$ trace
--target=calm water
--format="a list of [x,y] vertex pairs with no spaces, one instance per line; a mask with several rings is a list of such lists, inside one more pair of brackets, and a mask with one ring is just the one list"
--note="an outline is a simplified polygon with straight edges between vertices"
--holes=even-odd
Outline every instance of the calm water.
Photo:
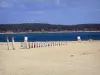
[[[83,40],[87,40],[91,39],[96,40],[100,40],[100,32],[74,32],[70,33],[37,33],[23,34],[9,34],[9,38],[11,42],[11,36],[14,35],[16,43],[17,42],[23,42],[24,40],[24,36],[27,36],[29,41],[32,41],[30,42],[35,41],[76,41],[77,40],[77,36],[81,36],[82,41]],[[4,34],[0,34],[0,42],[6,42],[6,35]]]

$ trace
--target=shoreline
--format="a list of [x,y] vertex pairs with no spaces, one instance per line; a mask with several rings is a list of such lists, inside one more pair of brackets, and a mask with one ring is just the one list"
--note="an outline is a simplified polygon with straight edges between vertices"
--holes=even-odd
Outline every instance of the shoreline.
[[100,31],[59,31],[57,32],[25,32],[13,33],[12,32],[6,33],[0,33],[1,34],[25,34],[38,33],[69,33],[82,32],[100,32]]
[[[85,40],[79,41],[81,42],[77,41],[78,40],[74,41],[31,41],[32,42],[41,42],[39,43],[43,42],[80,42],[79,43],[82,42],[89,42],[93,41],[100,42],[100,40]],[[25,41],[21,42],[23,41],[19,42],[20,41],[14,43],[23,43]],[[0,42],[1,43],[6,43],[8,42]],[[13,43],[11,41],[9,43]],[[29,42],[30,42],[30,41],[29,41]]]

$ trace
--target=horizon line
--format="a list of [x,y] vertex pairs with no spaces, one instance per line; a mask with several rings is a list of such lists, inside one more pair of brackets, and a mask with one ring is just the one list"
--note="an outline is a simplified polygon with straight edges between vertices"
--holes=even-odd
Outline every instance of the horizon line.
[[73,24],[58,24],[46,23],[0,23],[0,25],[7,25],[11,24],[9,25],[18,24],[43,24],[56,25],[78,25],[91,24],[100,24],[100,23],[85,23]]

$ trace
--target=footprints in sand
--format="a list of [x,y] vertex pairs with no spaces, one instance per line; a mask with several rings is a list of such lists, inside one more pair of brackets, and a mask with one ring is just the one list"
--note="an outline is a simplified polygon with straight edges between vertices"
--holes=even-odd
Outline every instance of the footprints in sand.
[[24,73],[24,75],[32,75],[32,72],[25,68],[22,68],[20,69],[21,73]]
[[70,57],[74,57],[74,55],[70,55]]
[[[80,56],[86,55],[93,54],[88,52],[84,52],[80,54],[79,55]],[[77,55],[75,54],[71,54],[70,57],[74,57],[78,55],[78,53]]]
[[83,55],[88,55],[93,53],[83,52],[85,53],[80,54]]
[[76,53],[71,54],[70,57],[81,56],[91,55],[97,53],[99,53],[100,51],[100,49],[96,49],[98,50],[94,50],[97,52],[80,52],[80,54]]
[[97,50],[100,51],[100,49]]

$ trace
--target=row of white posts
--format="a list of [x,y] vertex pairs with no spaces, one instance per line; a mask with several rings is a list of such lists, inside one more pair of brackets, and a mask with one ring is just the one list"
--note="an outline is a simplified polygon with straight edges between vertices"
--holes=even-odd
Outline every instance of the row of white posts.
[[52,41],[48,42],[50,41],[44,42],[28,42],[28,37],[24,37],[24,43],[21,44],[21,47],[25,48],[23,49],[32,48],[37,48],[46,47],[57,46],[61,46],[66,44],[68,42],[64,41],[62,42]]
[[[66,45],[68,43],[66,41],[62,41],[61,43],[61,41],[57,41],[45,42],[28,42],[28,37],[24,37],[24,43],[21,44],[21,47],[25,48],[23,49],[31,48],[35,48],[46,47],[55,46],[59,46]],[[14,36],[12,36],[12,46],[13,50],[15,50],[14,41]],[[9,50],[9,41],[8,36],[6,37],[8,50]],[[77,36],[77,40],[80,41],[81,41],[81,37],[79,36]]]
[[[20,47],[26,48],[24,49],[31,48],[36,48],[45,47],[58,46],[62,46],[67,44],[67,42],[65,41],[52,41],[48,42],[50,41],[44,42],[28,42],[28,37],[24,37],[24,43],[20,45],[22,46]],[[81,41],[81,37],[79,36],[77,36],[77,40],[80,42]]]
[[25,42],[20,46],[26,49],[29,48],[35,48],[48,47],[58,46],[62,46],[67,44],[67,41],[49,41],[51,42],[48,41],[46,42]]

